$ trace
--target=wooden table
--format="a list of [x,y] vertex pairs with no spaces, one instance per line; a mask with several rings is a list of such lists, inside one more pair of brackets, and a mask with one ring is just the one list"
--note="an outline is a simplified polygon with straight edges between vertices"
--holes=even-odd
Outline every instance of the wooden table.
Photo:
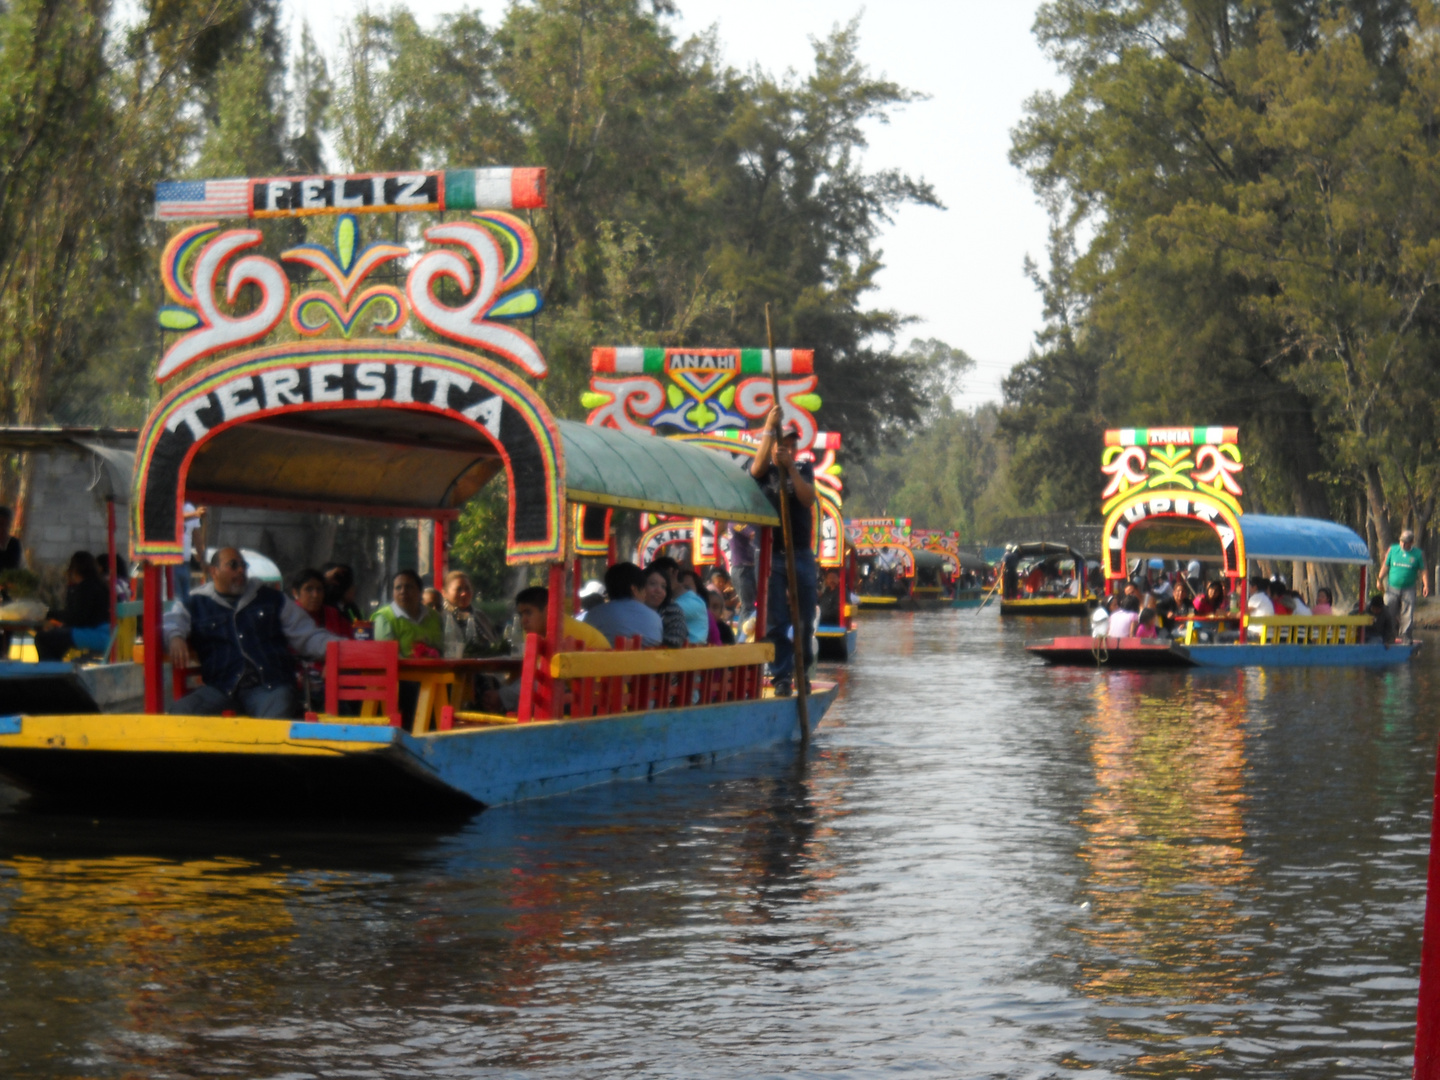
[[419,683],[419,694],[416,705],[412,734],[419,735],[438,727],[441,709],[446,705],[458,708],[473,699],[475,675],[516,671],[522,666],[523,658],[519,656],[448,659],[440,658],[401,658],[399,662],[399,677],[402,682]]

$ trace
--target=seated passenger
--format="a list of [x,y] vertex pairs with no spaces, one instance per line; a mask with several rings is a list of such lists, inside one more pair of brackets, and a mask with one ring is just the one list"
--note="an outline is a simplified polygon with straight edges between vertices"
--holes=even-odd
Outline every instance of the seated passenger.
[[839,626],[842,618],[841,613],[844,600],[840,586],[840,575],[838,569],[828,567],[825,572],[822,586],[817,596],[820,624],[827,626]]
[[[307,568],[292,576],[289,586],[290,596],[318,625],[338,637],[353,638],[353,626],[335,607],[325,603],[325,580],[318,570]],[[306,659],[299,662],[307,699],[307,710],[321,710],[325,699],[324,665],[319,661]]]
[[1038,596],[1042,591],[1046,580],[1043,564],[1037,563],[1026,576],[1024,583],[1025,590],[1031,596]]
[[172,665],[179,668],[190,667],[189,639],[198,656],[203,686],[170,705],[169,712],[182,715],[216,715],[228,711],[257,718],[289,718],[297,713],[295,654],[312,659],[322,659],[328,642],[340,639],[320,626],[300,606],[277,590],[248,579],[247,565],[237,548],[220,548],[210,557],[208,582],[172,604],[163,619],[163,632]]
[[291,576],[289,587],[291,597],[312,619],[315,623],[337,637],[353,638],[353,629],[350,621],[343,616],[338,609],[326,602],[326,581],[318,570],[306,568]]
[[1138,622],[1141,610],[1141,601],[1137,596],[1126,595],[1120,602],[1118,610],[1111,614],[1109,622],[1108,636],[1119,638],[1133,636],[1135,627]]
[[96,559],[88,552],[74,552],[67,568],[65,603],[63,609],[50,611],[45,628],[36,632],[34,640],[38,659],[42,661],[61,661],[72,648],[98,653],[103,652],[110,642],[110,601],[108,589],[101,575]]
[[1297,591],[1291,589],[1287,591],[1286,599],[1290,607],[1292,614],[1298,616],[1307,616],[1313,613],[1311,608],[1305,604],[1304,600]]
[[698,573],[692,567],[679,568],[675,579],[679,590],[675,597],[675,602],[684,615],[687,630],[688,644],[701,645],[709,643],[710,620],[708,607],[699,591],[701,587]]
[[1319,588],[1316,594],[1316,602],[1312,609],[1312,614],[1327,616],[1334,614],[1333,607],[1333,597],[1331,591],[1325,588]]
[[731,575],[724,567],[717,565],[711,569],[709,576],[709,588],[719,593],[724,603],[727,613],[722,622],[729,620],[740,610],[740,599],[735,589]]
[[438,613],[443,611],[443,598],[440,590],[432,586],[428,586],[423,589],[422,596],[422,601],[423,605]]
[[1155,639],[1159,637],[1157,625],[1158,617],[1156,608],[1146,608],[1141,611],[1135,626],[1134,633],[1135,638],[1144,638]]
[[501,649],[501,636],[485,614],[473,606],[474,589],[469,575],[460,570],[452,570],[445,575],[442,617],[444,628],[444,653],[449,658],[493,654]]
[[[526,635],[535,634],[542,637],[546,635],[549,594],[548,588],[537,586],[524,589],[515,598],[516,612],[522,633]],[[522,686],[518,679],[502,686],[488,688],[479,696],[482,711],[494,713],[511,713],[518,708]],[[609,650],[611,645],[604,635],[594,627],[569,616],[563,616],[563,638],[577,641],[586,649]]]
[[[645,602],[660,615],[664,630],[662,641],[667,648],[681,648],[689,641],[690,634],[685,612],[676,601],[679,592],[678,577],[679,563],[666,555],[653,560],[645,569],[647,576],[647,589]],[[655,581],[657,574],[660,579],[659,585]],[[663,596],[659,586],[663,584]]]
[[364,615],[359,608],[355,599],[356,582],[353,569],[348,564],[334,563],[327,563],[320,569],[326,583],[326,603],[335,608],[353,624],[365,621]]
[[1259,617],[1267,617],[1276,614],[1273,604],[1268,594],[1268,583],[1261,577],[1257,575],[1250,577],[1248,585],[1249,596],[1247,604],[1247,612],[1250,616]]
[[1372,594],[1366,611],[1372,618],[1372,625],[1366,635],[1367,642],[1380,641],[1387,650],[1390,643],[1396,636],[1396,624],[1381,593]]
[[111,585],[115,593],[117,602],[122,603],[130,601],[132,597],[129,579],[128,566],[123,556],[117,555],[115,559],[115,568],[117,573],[111,574],[110,559],[108,553],[96,556],[102,579]]
[[1202,616],[1211,616],[1224,614],[1228,607],[1224,582],[1220,580],[1206,581],[1204,595],[1196,598],[1193,603],[1194,614]]
[[716,589],[707,589],[704,594],[711,617],[712,627],[715,636],[711,642],[716,644],[731,645],[736,643],[735,631],[729,620],[729,614],[723,596]]
[[[584,624],[600,631],[612,645],[620,637],[640,636],[643,646],[651,647],[661,645],[663,638],[663,625],[660,617],[653,608],[645,603],[648,576],[638,566],[629,562],[620,562],[609,568],[605,575],[605,587],[609,600],[587,613]],[[664,579],[663,574],[658,576],[662,595]]]
[[579,597],[581,610],[576,617],[583,621],[587,613],[605,602],[606,595],[604,586],[601,582],[592,580],[586,583],[579,591]]
[[[546,635],[549,594],[548,589],[541,585],[523,589],[515,598],[516,612],[522,633],[526,635],[533,633],[542,637]],[[562,638],[576,642],[588,650],[611,650],[611,643],[599,629],[568,615],[562,615]]]
[[1270,580],[1267,585],[1268,593],[1275,615],[1280,616],[1287,616],[1295,614],[1294,608],[1289,596],[1289,591],[1284,581],[1278,577]]
[[377,610],[373,618],[373,636],[376,641],[396,640],[401,658],[440,656],[444,643],[444,626],[439,614],[422,603],[422,583],[417,572],[412,569],[402,569],[392,577],[392,603]]

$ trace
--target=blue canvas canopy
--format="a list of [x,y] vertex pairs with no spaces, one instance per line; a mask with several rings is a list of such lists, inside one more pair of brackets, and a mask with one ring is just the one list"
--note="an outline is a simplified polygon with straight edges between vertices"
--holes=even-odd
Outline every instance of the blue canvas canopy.
[[[1371,561],[1365,540],[1348,527],[1327,520],[1248,513],[1239,518],[1246,558],[1282,561],[1343,563],[1364,565]],[[1220,555],[1219,542],[1212,523],[1189,517],[1146,518],[1132,526],[1126,541],[1126,556],[1133,559],[1166,559],[1216,561]]]
[[1365,540],[1348,527],[1320,519],[1251,514],[1240,517],[1246,557],[1271,560],[1342,563],[1365,565],[1371,560]]

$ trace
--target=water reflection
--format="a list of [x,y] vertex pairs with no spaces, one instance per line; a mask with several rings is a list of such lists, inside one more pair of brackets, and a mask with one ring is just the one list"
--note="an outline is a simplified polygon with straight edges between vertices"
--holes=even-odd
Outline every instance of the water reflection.
[[1024,1077],[1401,1076],[1411,1029],[1436,718],[1426,709],[1437,669],[1420,665],[1391,672],[1128,673],[1046,669],[1022,656],[1023,636],[1054,629],[960,611],[867,618],[839,707],[804,761],[790,748],[490,812],[453,828],[102,821],[0,813],[0,1077],[93,1080],[172,1077],[677,1077],[910,1075]]
[[1252,877],[1245,854],[1244,787],[1246,724],[1250,695],[1264,690],[1242,673],[1228,686],[1159,685],[1144,672],[1127,672],[1095,682],[1092,749],[1096,790],[1080,819],[1087,836],[1078,854],[1087,866],[1084,888],[1090,905],[1088,918],[1076,928],[1089,947],[1081,962],[1083,991],[1100,997],[1123,996],[1215,1001],[1243,994],[1256,977],[1241,950],[1229,943],[1240,921],[1236,913]]

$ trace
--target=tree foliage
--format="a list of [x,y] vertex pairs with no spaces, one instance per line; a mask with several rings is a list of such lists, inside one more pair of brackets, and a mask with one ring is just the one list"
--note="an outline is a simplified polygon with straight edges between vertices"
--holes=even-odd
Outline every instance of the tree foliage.
[[[1034,353],[1007,381],[1002,427],[1017,440],[1017,480],[1035,491],[1028,455],[1048,439],[1066,451],[1051,458],[1063,479],[1066,455],[1083,452],[1088,464],[1104,427],[1184,423],[1237,423],[1251,452],[1252,494],[1269,509],[1348,519],[1384,546],[1402,520],[1425,529],[1433,512],[1439,447],[1434,426],[1437,273],[1440,269],[1440,87],[1435,3],[1182,0],[1055,0],[1041,7],[1035,31],[1070,81],[1064,94],[1037,94],[1015,134],[1013,154],[1056,214],[1057,238],[1045,291],[1049,324]],[[1099,474],[1091,471],[1084,486],[1061,482],[1081,506],[1094,506]]]

